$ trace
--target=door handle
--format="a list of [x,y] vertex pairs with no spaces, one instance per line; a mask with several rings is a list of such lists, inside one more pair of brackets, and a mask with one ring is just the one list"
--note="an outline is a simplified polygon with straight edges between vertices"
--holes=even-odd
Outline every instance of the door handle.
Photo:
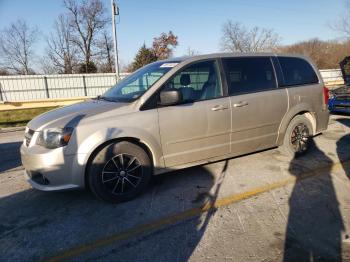
[[214,111],[218,111],[228,109],[228,107],[223,105],[217,105],[215,106],[210,110]]
[[233,104],[233,107],[237,108],[238,107],[243,107],[248,105],[248,102],[244,101],[243,101]]

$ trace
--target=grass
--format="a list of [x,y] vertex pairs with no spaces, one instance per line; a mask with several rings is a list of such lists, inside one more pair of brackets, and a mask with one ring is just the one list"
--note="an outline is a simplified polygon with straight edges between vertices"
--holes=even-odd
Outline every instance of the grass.
[[44,108],[27,109],[23,109],[4,111],[0,111],[0,128],[7,127],[25,126],[30,120],[39,115],[43,113],[58,107],[46,107]]

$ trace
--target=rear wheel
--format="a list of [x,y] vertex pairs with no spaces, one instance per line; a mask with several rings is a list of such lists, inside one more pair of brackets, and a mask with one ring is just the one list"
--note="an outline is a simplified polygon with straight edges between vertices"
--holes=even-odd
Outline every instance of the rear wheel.
[[312,125],[309,119],[303,115],[298,115],[292,119],[286,131],[283,143],[282,147],[281,145],[282,152],[290,156],[298,156],[302,155],[308,151],[310,143],[310,139],[312,138]]
[[94,157],[90,165],[88,173],[88,179],[89,185],[93,193],[99,198],[103,200],[115,203],[130,200],[132,199],[142,192],[146,187],[152,174],[152,166],[148,154],[139,146],[129,142],[119,142],[108,145],[100,150]]

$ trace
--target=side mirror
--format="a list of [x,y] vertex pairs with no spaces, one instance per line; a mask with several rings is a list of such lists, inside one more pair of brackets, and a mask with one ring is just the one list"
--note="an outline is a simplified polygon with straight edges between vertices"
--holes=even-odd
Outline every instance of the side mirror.
[[175,89],[171,89],[169,90],[165,90],[160,92],[160,105],[165,106],[174,105],[180,103],[182,100],[182,94],[179,90]]

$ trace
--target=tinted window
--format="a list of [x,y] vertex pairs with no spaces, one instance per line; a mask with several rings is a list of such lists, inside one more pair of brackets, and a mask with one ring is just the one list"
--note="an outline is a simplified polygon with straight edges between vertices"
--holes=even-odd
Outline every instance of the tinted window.
[[232,95],[235,94],[256,92],[261,91],[268,90],[276,88],[276,82],[273,69],[270,58],[264,57],[249,57],[245,58],[237,58],[223,59],[224,66],[229,89],[229,93]]
[[207,61],[194,64],[179,72],[166,84],[165,89],[171,89],[175,88],[180,90],[185,101],[196,101],[210,99],[222,96],[222,91],[217,64],[215,61]]
[[281,66],[282,71],[284,79],[284,83],[283,85],[287,86],[296,85],[300,85],[318,83],[319,81],[317,76],[314,70],[309,63],[305,60],[300,58],[286,57],[279,57],[278,59]]

